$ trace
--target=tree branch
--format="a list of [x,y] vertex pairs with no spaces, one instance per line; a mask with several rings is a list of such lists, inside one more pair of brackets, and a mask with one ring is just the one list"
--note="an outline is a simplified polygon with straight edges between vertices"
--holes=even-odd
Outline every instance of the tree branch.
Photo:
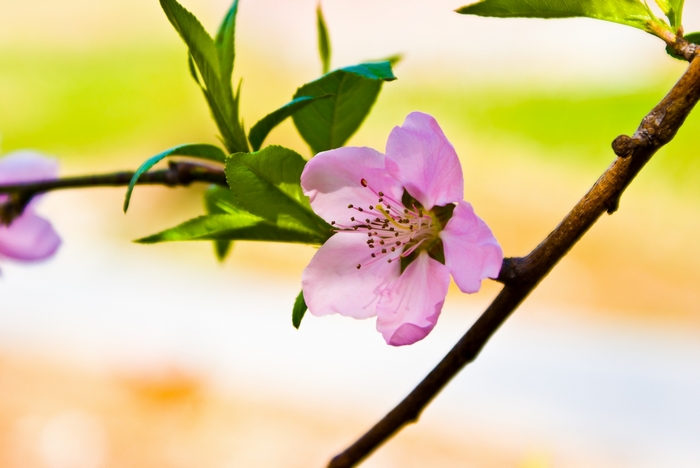
[[[8,198],[0,207],[0,224],[9,224],[22,213],[29,202],[37,195],[54,190],[81,188],[127,186],[136,172],[130,171],[97,175],[69,177],[43,181],[6,185],[0,185],[0,194],[8,194]],[[164,185],[169,187],[182,186],[187,186],[194,182],[202,182],[227,186],[226,178],[223,169],[189,162],[170,161],[167,169],[153,171],[142,174],[137,181],[137,185]]]
[[406,398],[353,444],[330,461],[329,468],[340,468],[354,466],[408,423],[416,421],[423,410],[442,389],[461,369],[474,360],[490,338],[527,296],[598,219],[605,212],[612,213],[617,210],[621,194],[651,157],[664,145],[671,141],[700,97],[700,59],[694,59],[681,79],[664,99],[645,117],[635,134],[631,137],[622,135],[613,142],[613,148],[618,158],[546,239],[524,258],[505,258],[499,279],[505,286],[487,309],[445,357]]

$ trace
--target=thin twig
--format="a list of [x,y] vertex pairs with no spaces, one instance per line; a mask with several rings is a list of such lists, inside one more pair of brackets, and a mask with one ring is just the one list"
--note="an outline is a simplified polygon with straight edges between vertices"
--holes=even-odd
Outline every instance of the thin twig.
[[[22,213],[24,209],[33,197],[43,193],[56,190],[82,188],[127,186],[136,172],[130,171],[125,171],[98,175],[68,177],[51,180],[14,184],[0,185],[0,194],[8,194],[8,199],[1,204],[0,211],[0,224],[8,224]],[[140,185],[162,185],[170,187],[181,186],[187,186],[194,182],[202,182],[227,186],[225,174],[222,168],[217,168],[194,163],[178,161],[170,161],[168,169],[156,170],[142,174],[136,183]]]
[[687,71],[666,97],[646,116],[633,137],[620,136],[613,143],[613,148],[618,158],[546,239],[524,258],[508,258],[504,260],[502,273],[497,279],[506,285],[487,309],[445,357],[406,398],[353,444],[330,461],[329,468],[342,468],[354,466],[408,423],[416,421],[423,410],[457,373],[476,358],[486,343],[517,307],[596,221],[604,212],[613,213],[617,208],[621,194],[642,168],[658,150],[672,139],[700,98],[700,58],[692,61]]

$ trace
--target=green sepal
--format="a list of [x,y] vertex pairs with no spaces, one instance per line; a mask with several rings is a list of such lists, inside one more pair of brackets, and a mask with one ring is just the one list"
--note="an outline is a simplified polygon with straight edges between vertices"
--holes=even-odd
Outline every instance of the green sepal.
[[331,98],[331,94],[313,97],[307,96],[302,96],[295,99],[269,114],[254,125],[250,130],[248,138],[253,151],[258,151],[262,145],[263,142],[272,129],[281,123],[286,119],[313,102],[317,100]]
[[216,162],[225,163],[226,154],[221,149],[215,146],[207,144],[187,144],[180,145],[162,152],[146,160],[137,170],[134,174],[128,186],[123,207],[123,211],[126,213],[130,204],[130,200],[134,187],[141,175],[148,171],[156,164],[168,156],[189,156]]
[[370,111],[380,91],[383,82],[395,80],[390,61],[367,63],[343,68],[333,71],[314,81],[299,87],[293,98],[304,96],[318,97],[331,94],[330,98],[313,102],[293,115],[294,124],[302,137],[315,153],[340,147],[355,133]]
[[308,308],[305,302],[302,289],[297,297],[294,303],[292,314],[292,323],[295,329],[299,329],[302,320]]
[[299,154],[287,148],[273,145],[254,153],[236,153],[227,158],[225,171],[228,183],[238,206],[249,212],[284,228],[288,223],[296,229],[302,227],[321,244],[332,235],[332,227],[312,211],[308,198],[303,193],[300,183],[301,174],[306,162]]

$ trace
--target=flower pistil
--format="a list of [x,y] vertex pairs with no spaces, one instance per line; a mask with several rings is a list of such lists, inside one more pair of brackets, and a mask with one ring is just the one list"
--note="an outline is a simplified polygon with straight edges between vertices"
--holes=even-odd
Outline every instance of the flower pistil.
[[[331,222],[336,232],[355,232],[369,236],[366,242],[368,249],[374,249],[368,262],[356,264],[357,269],[381,261],[385,261],[389,263],[410,257],[419,248],[426,250],[432,249],[439,240],[439,233],[441,229],[441,222],[433,211],[425,211],[420,204],[405,192],[404,197],[408,203],[396,200],[380,191],[375,191],[363,177],[360,181],[361,186],[371,191],[376,197],[377,201],[376,205],[360,206],[353,204],[348,205],[351,214],[346,222]],[[410,205],[409,209],[404,205]]]

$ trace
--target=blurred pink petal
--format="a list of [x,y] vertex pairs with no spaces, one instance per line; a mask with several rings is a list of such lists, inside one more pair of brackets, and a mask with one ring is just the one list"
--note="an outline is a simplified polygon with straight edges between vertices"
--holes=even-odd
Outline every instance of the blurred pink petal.
[[26,210],[23,214],[14,220],[10,226],[0,226],[0,255],[18,260],[27,261],[41,260],[51,256],[56,252],[61,243],[59,236],[48,221],[36,215],[30,210]]
[[424,338],[435,326],[445,300],[450,281],[450,275],[447,267],[429,256],[426,252],[421,252],[416,260],[412,262],[400,276],[383,290],[377,308],[377,329],[383,336],[387,343],[394,346],[409,345]]
[[58,171],[58,163],[56,159],[41,155],[40,153],[28,150],[19,150],[8,154],[0,158],[0,184],[9,184],[57,179]]
[[[0,226],[0,256],[23,261],[34,261],[48,258],[56,252],[61,242],[60,238],[49,222],[37,215],[34,211],[34,206],[37,196],[25,208],[23,214],[17,218],[8,226]],[[56,179],[58,171],[58,164],[56,160],[28,150],[20,150],[0,158],[0,184],[26,183]],[[3,195],[0,203],[8,198]]]
[[446,264],[456,283],[462,292],[473,293],[479,291],[482,278],[497,278],[502,265],[503,255],[502,250],[486,223],[475,214],[472,207],[468,202],[460,201],[455,208],[453,215],[440,235],[443,241]]
[[[476,216],[468,203],[463,201],[463,176],[457,155],[435,120],[430,115],[414,112],[407,117],[403,126],[394,128],[389,138],[386,156],[369,148],[341,148],[320,153],[307,164],[301,177],[301,185],[315,212],[333,225],[337,232],[321,247],[303,273],[302,288],[310,313],[319,316],[336,313],[356,318],[366,318],[377,315],[377,327],[389,345],[399,346],[413,343],[425,337],[435,325],[447,293],[451,273],[464,292],[476,292],[483,278],[497,276],[502,262],[501,249],[485,223]],[[457,203],[450,220],[450,207]],[[444,257],[445,265],[436,259]]]

